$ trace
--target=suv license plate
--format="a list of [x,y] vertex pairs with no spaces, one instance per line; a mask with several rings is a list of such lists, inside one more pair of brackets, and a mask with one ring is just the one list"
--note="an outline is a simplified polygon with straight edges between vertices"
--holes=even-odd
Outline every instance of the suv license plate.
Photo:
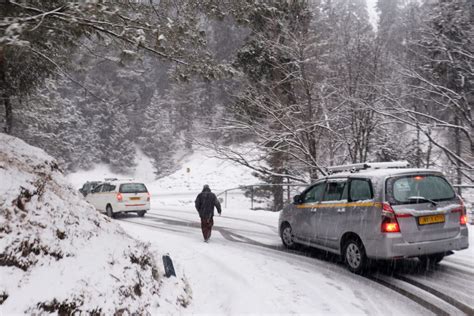
[[445,216],[442,214],[438,215],[423,216],[418,218],[418,221],[420,225],[433,224],[437,223],[441,223],[445,222]]
[[131,197],[130,200],[140,200],[140,197]]

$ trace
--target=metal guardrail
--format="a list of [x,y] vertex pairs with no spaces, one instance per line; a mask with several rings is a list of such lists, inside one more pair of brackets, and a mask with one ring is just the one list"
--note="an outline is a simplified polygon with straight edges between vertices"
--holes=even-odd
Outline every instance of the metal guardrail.
[[289,189],[289,187],[305,186],[303,187],[305,187],[309,185],[308,183],[286,183],[274,184],[260,183],[258,184],[248,185],[244,185],[234,188],[228,189],[217,194],[217,196],[218,196],[224,195],[224,207],[227,208],[227,195],[229,191],[242,190],[249,189],[250,187],[251,193],[251,209],[254,209],[254,187],[262,187],[266,186],[268,187],[275,186],[288,187],[287,191],[287,197],[289,201],[291,198],[291,193]]
[[462,188],[460,189],[467,188],[474,188],[474,184],[459,184],[457,185],[453,185],[453,187],[458,188]]

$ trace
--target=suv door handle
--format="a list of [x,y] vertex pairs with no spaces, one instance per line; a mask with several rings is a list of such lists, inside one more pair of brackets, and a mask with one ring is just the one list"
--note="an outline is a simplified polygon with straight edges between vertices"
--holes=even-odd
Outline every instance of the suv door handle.
[[339,209],[338,208],[337,213],[343,213],[347,210],[343,209]]

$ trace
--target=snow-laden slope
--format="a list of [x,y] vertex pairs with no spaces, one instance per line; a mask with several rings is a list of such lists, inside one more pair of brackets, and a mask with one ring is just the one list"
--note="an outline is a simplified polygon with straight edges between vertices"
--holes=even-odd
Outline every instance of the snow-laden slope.
[[116,312],[135,313],[177,313],[190,301],[190,291],[185,280],[164,279],[162,265],[158,263],[158,254],[150,251],[147,244],[135,240],[125,233],[122,228],[99,213],[82,199],[63,176],[54,160],[40,149],[30,146],[18,139],[0,133],[0,314],[5,315],[25,313],[32,314],[47,312],[72,313],[76,311],[111,314]]
[[170,193],[185,192],[191,192],[200,191],[203,185],[208,184],[216,192],[221,192],[227,189],[235,188],[241,185],[254,184],[260,182],[257,178],[253,176],[251,170],[233,162],[216,158],[204,150],[197,150],[192,154],[185,157],[181,163],[181,167],[172,174],[156,181],[149,186],[152,192]]

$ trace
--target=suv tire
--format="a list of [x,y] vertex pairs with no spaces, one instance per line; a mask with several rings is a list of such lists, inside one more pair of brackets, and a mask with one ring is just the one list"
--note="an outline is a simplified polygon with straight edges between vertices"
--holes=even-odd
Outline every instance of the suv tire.
[[417,258],[420,260],[422,267],[427,268],[432,267],[439,263],[441,261],[442,261],[445,255],[442,253],[438,253],[436,254],[420,256]]
[[280,232],[280,236],[283,244],[286,248],[290,249],[294,249],[296,246],[296,244],[293,239],[292,229],[290,225],[291,224],[286,223],[284,224],[283,224]]
[[366,269],[368,261],[365,251],[365,249],[362,243],[359,239],[355,238],[351,238],[345,242],[343,249],[343,258],[346,265],[351,272],[358,274],[363,274]]
[[146,212],[147,211],[138,211],[137,214],[139,217],[144,217],[144,216]]
[[111,218],[115,218],[115,216],[112,208],[110,204],[106,206],[106,212],[107,216]]

